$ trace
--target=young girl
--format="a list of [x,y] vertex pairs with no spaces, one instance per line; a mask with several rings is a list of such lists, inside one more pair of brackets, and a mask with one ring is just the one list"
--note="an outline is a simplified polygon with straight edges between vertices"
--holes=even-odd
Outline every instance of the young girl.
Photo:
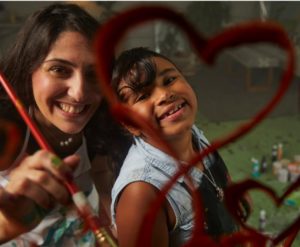
[[[178,155],[182,165],[210,144],[202,132],[194,124],[197,111],[197,98],[191,87],[175,64],[165,57],[145,48],[135,48],[122,53],[116,61],[113,73],[112,85],[121,101],[140,114],[161,133],[161,138],[167,141],[170,146]],[[177,171],[177,163],[161,147],[156,145],[151,136],[131,126],[126,126],[127,130],[133,135],[133,143],[124,162],[112,192],[112,217],[115,221],[118,235],[118,240],[121,247],[135,246],[136,241],[143,218],[159,191]],[[205,227],[208,234],[215,238],[225,234],[233,233],[237,228],[236,224],[225,208],[223,202],[223,191],[228,183],[228,172],[222,159],[217,152],[204,159],[191,169],[190,174],[201,194],[203,200],[205,213]],[[191,191],[185,180],[178,180],[168,193],[166,202],[160,210],[153,229],[152,246],[181,246],[191,238],[194,225],[194,215],[192,205]]]
[[[70,195],[64,184],[65,179],[73,178],[80,190],[84,192],[95,211],[99,209],[99,198],[95,185],[90,176],[90,172],[93,161],[103,161],[102,154],[109,160],[107,168],[104,163],[97,163],[99,167],[104,166],[103,171],[108,169],[113,158],[116,163],[121,156],[123,152],[115,153],[113,145],[114,136],[109,133],[116,133],[117,129],[110,131],[114,126],[110,117],[106,114],[98,84],[94,71],[94,56],[92,45],[94,35],[100,24],[86,12],[75,4],[61,4],[57,3],[40,10],[30,16],[17,37],[16,42],[4,57],[0,68],[16,92],[27,109],[29,114],[53,149],[56,155],[47,151],[39,151],[39,147],[8,97],[2,87],[0,87],[0,117],[17,124],[22,133],[22,142],[19,149],[15,155],[16,160],[11,163],[0,164],[0,243],[6,243],[0,246],[29,246],[33,244],[41,246],[95,246],[95,238],[92,232],[88,231],[83,235],[83,223],[71,202]],[[109,187],[110,179],[109,172],[97,177],[97,182],[100,188]],[[9,136],[0,139],[0,148],[9,140]],[[64,158],[62,163],[58,157]]]

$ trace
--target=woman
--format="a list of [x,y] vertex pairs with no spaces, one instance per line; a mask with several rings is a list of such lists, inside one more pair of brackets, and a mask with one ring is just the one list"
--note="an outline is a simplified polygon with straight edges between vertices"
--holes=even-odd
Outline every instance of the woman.
[[[116,164],[123,154],[118,148],[118,154],[114,153],[116,142],[113,133],[117,136],[118,132],[114,123],[106,112],[106,108],[101,96],[94,71],[94,58],[91,43],[95,32],[99,26],[98,22],[77,5],[69,4],[53,4],[31,15],[17,37],[16,42],[2,62],[1,69],[4,74],[16,91],[29,113],[56,154],[46,151],[39,151],[39,147],[2,88],[0,92],[0,116],[10,121],[17,123],[22,133],[22,141],[14,162],[0,165],[0,183],[2,187],[0,191],[0,243],[7,242],[2,246],[28,246],[33,243],[45,246],[95,246],[94,235],[90,231],[82,233],[82,222],[78,217],[74,208],[70,202],[70,195],[65,186],[64,181],[71,178],[86,195],[92,206],[97,210],[99,206],[99,198],[90,176],[91,161],[108,160],[107,164],[98,164],[102,171],[110,169],[109,164]],[[97,176],[97,182],[107,189],[102,194],[109,193],[111,180],[105,182],[101,180],[101,176]],[[108,173],[103,174],[107,178]],[[62,162],[58,157],[63,158]]]

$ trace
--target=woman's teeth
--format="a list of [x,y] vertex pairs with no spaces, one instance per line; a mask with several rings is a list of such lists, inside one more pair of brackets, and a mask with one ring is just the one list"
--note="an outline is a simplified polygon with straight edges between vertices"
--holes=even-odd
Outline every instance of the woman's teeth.
[[78,114],[82,112],[84,108],[84,106],[76,106],[63,103],[60,103],[59,105],[60,109],[64,111],[65,112],[73,114]]

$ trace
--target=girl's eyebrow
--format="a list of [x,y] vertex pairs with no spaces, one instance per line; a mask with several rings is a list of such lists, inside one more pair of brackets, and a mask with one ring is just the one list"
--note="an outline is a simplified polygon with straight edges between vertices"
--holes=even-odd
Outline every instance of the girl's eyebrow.
[[159,71],[158,76],[163,76],[168,73],[171,72],[178,71],[174,68],[167,68],[161,71]]
[[130,86],[126,85],[124,86],[123,86],[117,90],[117,94],[120,95],[121,94],[121,90],[122,91],[128,88],[128,89],[132,90],[132,88]]

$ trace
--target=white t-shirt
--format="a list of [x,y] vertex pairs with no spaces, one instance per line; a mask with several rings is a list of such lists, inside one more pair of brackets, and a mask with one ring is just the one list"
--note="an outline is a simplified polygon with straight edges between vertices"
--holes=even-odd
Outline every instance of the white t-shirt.
[[[82,230],[84,226],[83,221],[78,215],[75,207],[69,208],[57,206],[41,221],[39,225],[30,232],[21,235],[17,238],[4,244],[0,245],[2,247],[28,247],[34,243],[39,246],[71,247],[75,246],[86,247],[91,247],[96,245],[94,235],[90,230],[82,235]],[[82,144],[76,152],[81,158],[79,165],[74,173],[74,181],[78,186],[86,195],[88,200],[95,211],[98,212],[99,204],[99,197],[95,187],[89,174],[91,166],[87,151],[86,141],[84,137]],[[14,168],[24,156],[26,148],[27,147],[30,133],[28,128],[22,149],[13,166],[8,170],[0,172],[0,185],[5,187],[9,180],[9,174],[12,168]]]

